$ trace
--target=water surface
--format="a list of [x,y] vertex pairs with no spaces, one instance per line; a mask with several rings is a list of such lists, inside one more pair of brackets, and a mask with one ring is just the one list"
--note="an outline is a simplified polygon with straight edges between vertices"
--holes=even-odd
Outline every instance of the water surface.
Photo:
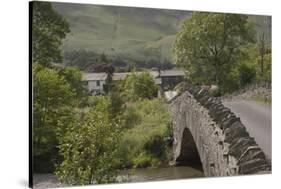
[[[153,168],[144,168],[132,169],[122,170],[120,171],[118,176],[117,177],[117,182],[121,183],[132,182],[158,181],[177,179],[182,179],[193,178],[204,177],[203,171],[202,171],[201,167],[182,166],[178,167],[170,166],[169,167]],[[64,187],[68,185],[62,184],[60,183],[57,177],[53,174],[35,174],[34,177],[34,188],[43,188]]]
[[118,182],[135,182],[154,181],[169,180],[176,179],[195,178],[200,177],[204,177],[204,174],[202,170],[198,167],[182,166],[178,167],[170,166],[172,167],[153,168],[149,168],[122,170],[117,178]]

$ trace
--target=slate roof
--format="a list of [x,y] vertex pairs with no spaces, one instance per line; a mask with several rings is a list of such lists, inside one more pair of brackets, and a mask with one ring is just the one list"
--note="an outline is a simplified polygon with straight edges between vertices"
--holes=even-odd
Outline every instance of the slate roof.
[[115,80],[121,80],[125,79],[126,76],[132,73],[130,72],[125,72],[121,73],[114,73],[112,79]]
[[[82,80],[87,81],[89,81],[106,80],[107,76],[107,74],[105,73],[84,73],[82,79]],[[185,74],[186,73],[182,70],[161,70],[160,75],[160,77],[178,76],[184,76]],[[115,80],[123,80],[128,75],[133,73],[131,72],[124,72],[120,73],[114,73],[112,79]],[[159,72],[157,71],[149,71],[150,75],[155,79],[155,78],[159,77]],[[136,75],[143,73],[141,72],[135,72]]]
[[102,80],[106,80],[107,76],[107,74],[105,73],[83,73],[82,80],[87,81],[93,81]]
[[185,76],[185,71],[181,70],[161,70],[160,75],[160,77],[163,76],[161,77],[166,76]]
[[[113,76],[113,80],[121,80],[125,79],[126,76],[132,74],[133,72],[124,72],[122,73],[114,73]],[[159,75],[157,71],[150,71],[149,74],[154,78],[155,78]],[[134,72],[136,75],[143,73],[144,72]]]

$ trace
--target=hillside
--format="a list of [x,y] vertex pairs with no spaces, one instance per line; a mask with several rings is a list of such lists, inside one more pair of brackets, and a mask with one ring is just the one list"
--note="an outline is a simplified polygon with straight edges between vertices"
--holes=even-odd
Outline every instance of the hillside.
[[53,7],[61,14],[63,15],[70,24],[72,33],[67,38],[63,46],[63,51],[68,51],[80,49],[92,50],[101,53],[103,52],[107,54],[122,54],[139,59],[148,58],[152,58],[159,59],[170,58],[170,45],[172,41],[172,38],[176,33],[180,26],[180,21],[189,16],[192,12],[184,11],[165,10],[153,9],[133,8],[129,7],[97,6],[93,5],[77,4],[53,3]]
[[[70,23],[71,29],[71,34],[69,34],[64,42],[63,47],[64,52],[82,49],[89,51],[93,51],[99,54],[103,53],[112,57],[125,57],[131,60],[141,60],[148,61],[153,59],[162,62],[165,60],[171,60],[171,45],[175,38],[175,34],[179,29],[182,21],[190,16],[193,12],[187,11],[169,10],[127,7],[93,5],[69,3],[52,3],[53,7]],[[249,17],[251,21],[253,21],[256,27],[257,33],[264,32],[268,43],[271,43],[271,18],[267,17],[250,15]]]

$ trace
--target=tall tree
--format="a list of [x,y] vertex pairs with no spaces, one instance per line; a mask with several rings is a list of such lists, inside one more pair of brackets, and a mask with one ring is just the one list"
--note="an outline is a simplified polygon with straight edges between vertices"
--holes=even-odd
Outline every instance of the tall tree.
[[176,63],[184,65],[189,71],[191,79],[197,82],[208,83],[215,83],[222,87],[227,80],[228,75],[234,66],[240,53],[240,48],[247,43],[254,41],[255,35],[253,27],[249,21],[247,16],[235,14],[207,13],[197,12],[198,13],[193,13],[191,17],[184,21],[182,28],[177,34],[173,48],[174,56]]
[[49,65],[53,62],[58,62],[62,60],[61,50],[60,48],[62,41],[70,31],[69,25],[65,19],[53,9],[50,2],[43,2],[37,1],[33,2],[32,15],[32,63],[39,63],[43,65]]
[[56,146],[58,145],[57,136],[57,129],[59,129],[60,123],[65,123],[71,120],[73,116],[70,116],[71,111],[67,106],[71,105],[74,98],[75,92],[71,87],[64,77],[59,74],[56,70],[48,68],[39,64],[34,64],[32,72],[33,72],[33,130],[33,149],[34,167],[36,172],[48,172],[52,170],[55,162],[57,158],[57,150]]
[[261,35],[259,41],[259,45],[260,61],[260,72],[263,77],[264,71],[264,62],[265,46],[265,40],[264,33],[261,33]]
[[[258,37],[257,48],[259,56],[257,60],[258,68],[257,73],[258,71],[258,79],[264,81],[271,81],[271,43],[269,43],[266,35],[269,35],[266,33],[270,33],[266,30],[258,32]],[[261,21],[265,24],[264,25],[268,22],[268,18],[266,17]],[[267,27],[266,29],[268,29]]]

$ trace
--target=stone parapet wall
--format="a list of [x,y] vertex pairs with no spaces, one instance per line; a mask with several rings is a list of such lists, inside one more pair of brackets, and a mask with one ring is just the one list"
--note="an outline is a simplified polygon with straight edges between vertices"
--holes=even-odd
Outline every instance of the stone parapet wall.
[[[170,109],[173,124],[174,146],[174,161],[183,161],[183,157],[188,157],[194,151],[186,149],[192,149],[190,140],[194,140],[196,146],[200,157],[205,176],[218,176],[239,175],[265,173],[270,173],[271,167],[267,161],[265,155],[256,142],[254,138],[250,137],[245,127],[237,116],[228,108],[223,105],[220,99],[209,96],[208,92],[200,87],[186,84],[184,93],[182,92],[170,101],[169,109]],[[186,138],[185,130],[191,133],[192,137]]]

